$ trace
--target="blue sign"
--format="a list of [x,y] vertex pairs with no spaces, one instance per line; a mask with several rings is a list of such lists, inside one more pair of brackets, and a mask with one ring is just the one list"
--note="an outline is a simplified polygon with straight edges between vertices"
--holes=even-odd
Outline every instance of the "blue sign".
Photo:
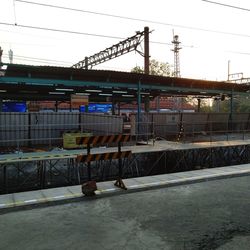
[[3,102],[2,105],[2,112],[26,112],[27,106],[26,108],[26,103],[24,102]]
[[[112,104],[98,104],[90,103],[88,106],[88,112],[91,113],[106,113],[110,111],[112,107]],[[85,106],[80,106],[80,112],[85,112]]]

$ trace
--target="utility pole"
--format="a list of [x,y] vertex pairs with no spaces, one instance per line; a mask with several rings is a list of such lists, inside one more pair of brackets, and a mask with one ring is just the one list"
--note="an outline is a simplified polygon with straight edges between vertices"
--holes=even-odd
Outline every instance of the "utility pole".
[[150,56],[149,53],[149,27],[144,27],[144,73],[148,75],[149,73]]
[[[149,27],[144,27],[144,73],[148,75],[149,75],[150,56],[149,53]],[[144,106],[145,108],[145,112],[149,113],[149,98],[147,95],[145,98],[145,104],[144,102],[145,106]]]
[[14,63],[13,62],[13,51],[11,49],[8,51],[10,64]]

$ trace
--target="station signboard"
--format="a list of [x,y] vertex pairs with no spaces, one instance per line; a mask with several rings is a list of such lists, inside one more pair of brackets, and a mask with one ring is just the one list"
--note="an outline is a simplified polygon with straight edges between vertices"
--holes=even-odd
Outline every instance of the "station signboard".
[[82,105],[88,105],[89,101],[89,100],[88,96],[87,96],[72,94],[71,97],[71,103],[72,105],[76,105],[80,107]]

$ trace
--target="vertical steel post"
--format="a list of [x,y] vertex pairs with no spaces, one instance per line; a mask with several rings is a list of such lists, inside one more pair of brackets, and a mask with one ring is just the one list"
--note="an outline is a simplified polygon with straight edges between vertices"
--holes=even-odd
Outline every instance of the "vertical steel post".
[[120,113],[121,109],[120,111],[121,107],[121,104],[119,100],[118,105],[118,114],[120,117]]
[[[2,112],[3,106],[3,101],[0,97],[0,112]],[[1,70],[1,65],[0,68]]]
[[[69,103],[70,105],[70,112],[72,112],[72,103],[71,98]],[[79,108],[80,108],[80,107],[79,106]]]
[[196,99],[198,100],[198,105],[197,112],[200,112],[201,103],[201,99],[200,98]]
[[81,122],[82,123],[81,119],[82,117],[81,112],[79,112],[78,121],[78,125],[79,123],[78,127],[79,131],[82,132],[83,132],[82,126]]
[[37,163],[38,169],[37,168],[38,172],[38,175],[40,187],[42,190],[43,186],[43,166],[44,168],[43,163],[42,161],[38,161]]
[[2,67],[2,57],[3,51],[0,46],[0,70]]
[[120,158],[121,154],[121,143],[119,140],[118,144],[118,148],[119,160],[118,158],[119,166],[119,176],[117,177],[122,178],[122,159]]
[[[91,181],[91,165],[90,160],[87,164],[88,179],[88,181]],[[87,154],[89,157],[90,153],[90,142],[88,142],[87,145]]]
[[156,99],[156,110],[159,114],[160,110],[160,96],[157,96]]
[[230,115],[232,118],[233,112],[233,90],[231,93],[230,106]]
[[233,90],[231,90],[231,94],[230,105],[230,114],[229,118],[230,124],[229,123],[230,127],[230,130],[234,129],[233,128],[232,119],[233,121]]
[[88,57],[85,57],[85,69],[88,70]]
[[58,101],[56,101],[55,104],[55,112],[58,112]]
[[5,193],[9,192],[8,191],[7,184],[7,167],[5,164],[3,167],[3,188]]
[[145,74],[149,74],[149,63],[150,65],[149,58],[150,58],[149,51],[149,27],[144,27],[144,72]]
[[31,147],[31,114],[29,111],[28,116],[28,146]]
[[44,161],[41,163],[44,165],[43,168],[43,188],[47,187],[46,186],[46,162]]
[[115,100],[113,96],[112,97],[112,115],[115,115]]
[[150,101],[149,96],[145,96],[144,101],[144,106],[145,104],[144,108],[145,107],[144,109],[146,113],[149,113],[150,107]]
[[139,80],[137,88],[137,133],[139,136],[140,132],[140,128],[141,112],[141,81]]

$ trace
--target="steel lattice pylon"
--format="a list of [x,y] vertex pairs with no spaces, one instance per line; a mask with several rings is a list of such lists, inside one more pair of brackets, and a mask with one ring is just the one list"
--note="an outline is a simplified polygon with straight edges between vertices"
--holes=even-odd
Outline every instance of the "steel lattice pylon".
[[138,45],[142,42],[142,37],[144,36],[145,32],[146,31],[141,31],[143,32],[136,32],[136,35],[130,37],[123,41],[119,42],[119,43],[112,46],[91,56],[85,58],[84,60],[80,61],[72,66],[73,68],[84,69],[88,69],[88,68],[99,64],[107,61],[125,54],[135,50],[141,54],[143,54],[142,52],[138,51],[137,50]]
[[174,53],[174,76],[176,77],[180,77],[180,67],[179,54],[179,50],[182,48],[179,46],[181,42],[179,42],[179,38],[178,35],[174,35],[172,43],[174,44],[174,49],[172,50]]

